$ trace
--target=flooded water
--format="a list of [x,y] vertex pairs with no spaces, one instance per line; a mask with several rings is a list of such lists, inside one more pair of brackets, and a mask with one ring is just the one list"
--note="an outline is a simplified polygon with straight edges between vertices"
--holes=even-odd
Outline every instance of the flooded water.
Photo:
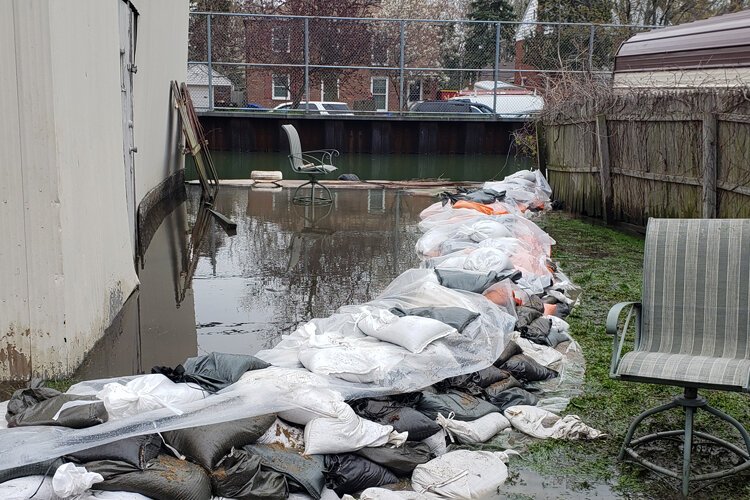
[[[342,154],[333,161],[339,170],[328,177],[333,178],[343,173],[354,173],[364,180],[402,180],[440,178],[463,181],[483,181],[502,178],[518,170],[530,168],[532,160],[528,158],[503,155],[388,155],[366,154]],[[288,179],[302,178],[291,171],[286,153],[251,153],[216,151],[211,153],[220,178],[229,179],[249,179],[251,170],[279,170]],[[194,168],[191,163],[186,169],[186,177],[191,180],[197,179]]]

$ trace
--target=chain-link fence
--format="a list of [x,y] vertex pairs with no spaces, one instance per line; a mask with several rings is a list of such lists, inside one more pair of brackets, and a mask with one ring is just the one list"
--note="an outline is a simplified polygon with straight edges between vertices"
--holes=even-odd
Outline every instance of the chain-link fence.
[[365,114],[378,115],[413,113],[447,116],[457,113],[471,114],[478,118],[527,117],[543,108],[545,91],[564,75],[576,74],[610,76],[618,47],[624,40],[649,27],[637,26],[498,22],[314,17],[195,12],[190,19],[188,83],[195,106],[205,110],[236,110],[298,114],[347,115]]

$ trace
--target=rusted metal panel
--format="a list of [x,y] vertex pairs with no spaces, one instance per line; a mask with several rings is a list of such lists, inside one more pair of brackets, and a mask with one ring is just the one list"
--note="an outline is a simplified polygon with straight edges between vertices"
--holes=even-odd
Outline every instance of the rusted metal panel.
[[691,23],[659,29],[635,35],[621,45],[615,60],[615,72],[677,68],[686,69],[750,66],[750,9]]

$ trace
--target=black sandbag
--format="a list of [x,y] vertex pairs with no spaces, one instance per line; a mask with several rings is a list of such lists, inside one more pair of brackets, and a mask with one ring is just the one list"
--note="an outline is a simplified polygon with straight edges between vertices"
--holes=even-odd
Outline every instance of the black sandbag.
[[493,271],[486,273],[481,273],[459,270],[435,269],[438,281],[441,285],[448,288],[468,291],[476,293],[482,293],[489,287],[494,284],[507,278],[513,280],[520,278],[522,273],[515,271],[499,272]]
[[541,317],[538,318],[528,325],[525,331],[521,332],[521,337],[541,345],[550,345],[549,335],[551,327],[551,320],[548,318]]
[[523,354],[523,351],[519,345],[515,342],[511,340],[506,346],[501,354],[498,358],[493,364],[494,366],[499,368],[507,362],[511,358],[516,355]]
[[53,459],[3,470],[0,470],[0,483],[12,480],[17,478],[29,476],[49,476],[53,475],[57,468],[66,462],[61,458]]
[[161,449],[162,441],[158,434],[150,434],[128,438],[69,454],[65,457],[76,462],[81,463],[104,460],[111,460],[124,462],[134,466],[140,469],[145,469],[148,462],[154,459],[158,456]]
[[[6,418],[9,427],[40,425],[62,426],[77,429],[90,427],[107,421],[108,415],[103,403],[94,396],[83,396],[61,393],[53,389],[45,388],[31,388],[17,390],[8,402]],[[65,403],[74,401],[93,401],[93,403],[69,408],[62,411],[55,421],[54,417]]]
[[355,453],[390,470],[398,476],[409,476],[418,465],[426,463],[434,458],[429,446],[425,443],[413,441],[408,441],[401,446],[397,447],[384,446],[378,447],[368,447],[360,449]]
[[451,387],[456,388],[463,389],[472,394],[476,391],[475,387],[480,388],[479,393],[484,388],[507,377],[507,373],[492,365],[488,367],[476,372],[449,378],[435,384],[441,391]]
[[161,433],[167,443],[189,459],[203,466],[208,470],[212,470],[220,459],[234,447],[239,448],[245,445],[253,443],[269,429],[276,419],[276,414],[268,414],[220,423]]
[[422,307],[407,309],[399,307],[390,308],[390,312],[398,316],[417,316],[431,318],[442,322],[454,328],[460,333],[481,314],[464,308],[456,307]]
[[95,484],[91,487],[96,490],[134,492],[156,500],[210,500],[212,496],[211,485],[208,475],[199,465],[164,454],[149,462],[147,468],[143,470],[124,462],[108,460],[89,462],[84,464],[87,471],[101,474],[105,481]]
[[453,412],[455,420],[466,421],[471,421],[480,418],[485,415],[498,411],[497,407],[483,400],[460,391],[452,390],[444,394],[434,394],[425,392],[416,409],[431,419],[436,419],[439,413],[446,417]]
[[323,474],[324,462],[322,455],[302,455],[295,450],[272,445],[253,444],[242,448],[250,454],[260,456],[262,466],[283,474],[286,476],[290,492],[304,492],[312,496],[315,500],[319,500],[325,485],[325,479]]
[[465,200],[483,204],[490,204],[497,200],[501,200],[506,196],[506,191],[500,191],[500,192],[490,189],[481,189],[463,194],[461,198]]
[[571,308],[568,304],[562,303],[558,303],[554,315],[562,319],[564,319],[570,314]]
[[369,488],[398,482],[398,478],[388,469],[361,456],[349,453],[344,454],[325,455],[325,468],[323,472],[326,480],[326,486],[340,496],[357,492]]
[[419,441],[432,435],[440,430],[440,426],[434,421],[415,409],[407,406],[403,403],[385,398],[379,399],[363,399],[351,403],[353,410],[361,417],[385,425],[390,425],[398,432],[408,432],[408,440]]
[[246,355],[211,352],[212,353],[187,359],[184,365],[185,375],[208,391],[213,392],[220,390],[237,381],[242,375],[248,371],[267,368],[269,364],[253,356]]
[[522,384],[509,372],[505,370],[500,370],[508,376],[501,380],[485,388],[484,391],[485,396],[489,398],[493,397],[502,392],[511,388],[518,387],[522,387]]
[[557,376],[557,372],[541,365],[531,358],[525,355],[515,355],[502,365],[502,368],[508,371],[518,380],[523,383],[546,380],[553,378]]
[[517,320],[515,329],[520,332],[524,332],[527,327],[535,320],[542,316],[542,312],[532,308],[524,306],[517,306],[516,308]]
[[520,387],[514,387],[488,397],[488,400],[502,411],[512,406],[521,405],[528,405],[535,406],[538,402],[538,398],[532,394]]
[[286,499],[289,495],[286,476],[276,471],[262,467],[260,456],[250,454],[244,450],[233,450],[220,461],[210,475],[213,493],[217,496],[238,500],[273,499]]

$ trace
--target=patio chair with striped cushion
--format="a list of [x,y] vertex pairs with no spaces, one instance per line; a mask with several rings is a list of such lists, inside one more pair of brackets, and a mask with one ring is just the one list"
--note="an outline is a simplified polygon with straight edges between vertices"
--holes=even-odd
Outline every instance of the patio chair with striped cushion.
[[[614,342],[610,377],[625,381],[680,386],[685,392],[669,403],[642,413],[631,423],[620,453],[620,459],[629,458],[654,471],[682,480],[682,494],[688,496],[689,482],[724,477],[750,467],[750,436],[738,421],[721,411],[708,405],[705,399],[697,394],[698,389],[750,392],[750,220],[652,219],[648,222],[644,259],[642,303],[619,303],[610,310],[606,327],[607,333],[614,335]],[[727,470],[691,475],[690,466],[694,436],[730,450],[738,457],[737,465]],[[644,458],[635,449],[641,445],[661,439],[680,437],[683,441],[683,464],[681,472],[666,469]],[[740,433],[746,449],[742,449],[713,435],[693,430],[694,413],[699,410],[704,410],[734,426]],[[685,411],[685,429],[661,432],[633,439],[634,432],[643,419],[660,412],[680,407]],[[622,355],[625,334],[634,319],[635,343],[633,350]],[[623,311],[629,307],[625,322],[618,335],[618,321]]]

